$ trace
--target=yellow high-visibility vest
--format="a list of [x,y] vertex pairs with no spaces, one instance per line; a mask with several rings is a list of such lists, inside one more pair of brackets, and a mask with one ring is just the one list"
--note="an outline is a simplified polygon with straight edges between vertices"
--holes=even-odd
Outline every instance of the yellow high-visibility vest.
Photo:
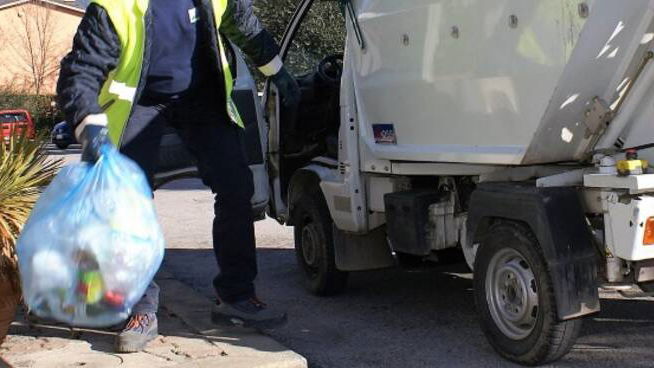
[[[143,66],[146,36],[145,31],[145,16],[150,0],[92,0],[92,2],[102,7],[107,13],[114,27],[119,39],[121,51],[117,67],[109,73],[108,77],[100,92],[98,101],[108,118],[109,137],[114,144],[119,145],[124,130],[132,110],[136,93],[139,86]],[[228,0],[212,0],[218,39],[219,49],[225,83],[226,107],[230,119],[240,127],[244,126],[235,104],[231,96],[233,88],[233,78],[219,31],[223,16],[228,4]]]

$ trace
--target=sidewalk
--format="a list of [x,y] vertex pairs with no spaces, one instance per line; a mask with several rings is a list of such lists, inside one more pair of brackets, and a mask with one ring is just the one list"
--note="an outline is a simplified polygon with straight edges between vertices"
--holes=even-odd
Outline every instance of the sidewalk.
[[163,271],[156,277],[161,289],[161,304],[159,316],[159,337],[149,345],[145,352],[134,354],[114,354],[112,347],[115,332],[87,329],[71,329],[66,327],[49,325],[29,325],[22,315],[17,316],[6,342],[0,348],[0,356],[14,367],[46,368],[75,367],[193,367],[267,368],[307,368],[307,362],[303,357],[281,345],[269,337],[253,331],[235,327],[215,329],[208,314],[212,302]]

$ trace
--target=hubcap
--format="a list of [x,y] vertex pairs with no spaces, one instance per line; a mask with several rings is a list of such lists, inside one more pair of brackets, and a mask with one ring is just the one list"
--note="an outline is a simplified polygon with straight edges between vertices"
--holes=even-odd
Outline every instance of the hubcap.
[[494,255],[489,264],[485,282],[485,290],[491,315],[495,323],[504,335],[514,340],[520,340],[526,338],[533,330],[537,321],[539,303],[537,285],[535,277],[531,267],[520,253],[513,249],[505,248]]
[[317,243],[319,238],[315,224],[310,223],[303,227],[302,234],[302,254],[304,261],[308,267],[316,267],[318,262],[317,250],[318,245]]

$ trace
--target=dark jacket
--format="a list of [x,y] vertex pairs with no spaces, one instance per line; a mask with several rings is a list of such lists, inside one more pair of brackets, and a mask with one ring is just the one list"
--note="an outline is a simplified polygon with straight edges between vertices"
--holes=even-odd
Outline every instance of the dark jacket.
[[[71,52],[62,60],[60,74],[57,86],[57,97],[59,106],[63,111],[67,121],[76,126],[89,114],[97,114],[103,112],[98,103],[99,93],[109,74],[117,66],[120,55],[120,43],[116,32],[106,11],[98,5],[90,3],[75,35]],[[274,59],[279,50],[274,38],[263,28],[253,12],[251,0],[230,0],[220,28],[220,33],[240,48],[257,67],[265,65]],[[211,41],[211,51],[206,53],[211,59],[211,63],[216,71],[215,76],[216,92],[224,95],[224,81],[220,59],[211,0],[199,0],[199,21]],[[143,69],[141,75],[141,81],[135,97],[135,103],[140,98],[148,71],[151,40],[152,17],[148,10],[145,15],[146,35]]]

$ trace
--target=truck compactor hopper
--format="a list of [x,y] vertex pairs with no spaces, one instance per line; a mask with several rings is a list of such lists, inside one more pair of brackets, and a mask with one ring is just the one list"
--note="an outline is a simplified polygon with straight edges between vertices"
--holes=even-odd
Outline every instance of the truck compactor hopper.
[[[621,95],[633,93],[640,87],[640,97],[651,96],[650,87],[654,78],[650,67],[644,68],[654,36],[652,25],[652,3],[648,0],[612,1],[437,1],[433,0],[395,1],[360,0],[356,2],[359,24],[365,39],[365,51],[352,53],[358,107],[361,119],[369,126],[384,124],[393,126],[397,145],[377,145],[370,127],[365,142],[376,158],[398,161],[421,161],[518,165],[583,160],[588,158],[613,115],[603,113],[608,105],[615,107]],[[633,115],[610,135],[611,141],[602,141],[604,147],[612,147],[620,137],[619,146],[654,142],[652,129],[642,129],[632,137],[622,136],[628,124],[634,123]]]

